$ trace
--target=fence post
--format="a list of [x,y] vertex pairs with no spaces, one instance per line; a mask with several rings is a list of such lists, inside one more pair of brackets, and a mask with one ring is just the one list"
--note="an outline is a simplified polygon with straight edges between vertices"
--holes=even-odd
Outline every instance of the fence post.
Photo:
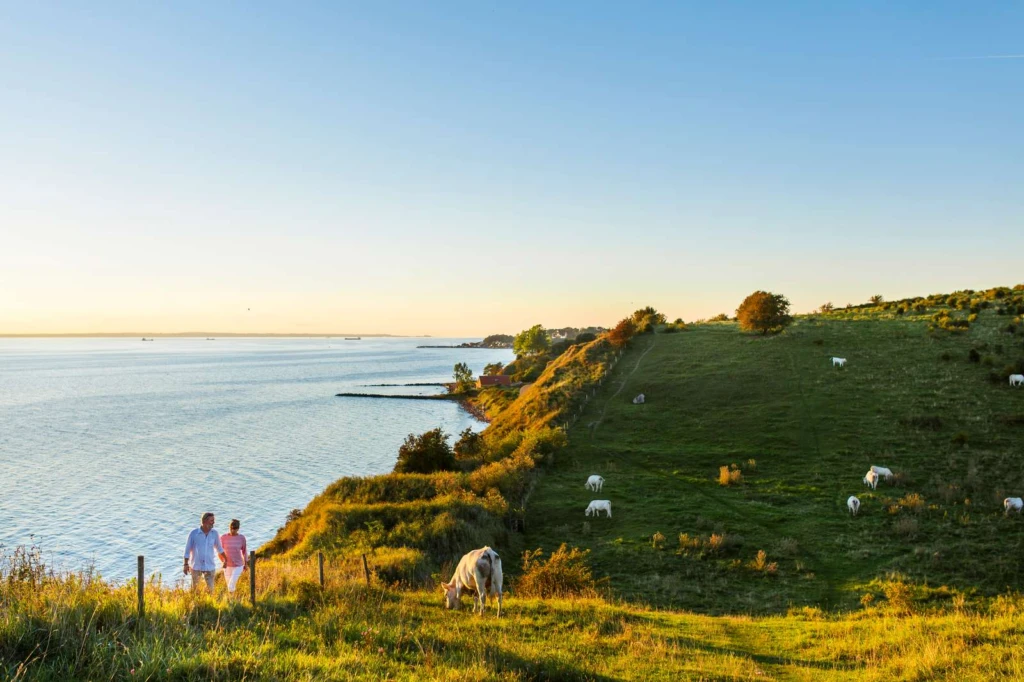
[[362,554],[362,560],[367,587],[371,586],[370,585],[370,573],[368,567],[366,556],[365,554]]
[[137,560],[137,579],[138,601],[138,618],[140,622],[145,617],[145,560],[143,555],[138,555]]
[[321,550],[318,554],[318,561],[319,583],[321,588],[323,589],[325,584],[324,567],[324,555]]
[[250,572],[249,576],[250,580],[250,598],[252,606],[255,607],[256,603],[256,551],[250,551],[249,562],[249,568]]

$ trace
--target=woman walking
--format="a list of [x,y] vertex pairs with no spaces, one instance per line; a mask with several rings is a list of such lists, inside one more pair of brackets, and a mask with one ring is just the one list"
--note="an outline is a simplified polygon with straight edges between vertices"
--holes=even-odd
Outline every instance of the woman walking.
[[224,572],[229,598],[234,593],[239,577],[246,567],[247,548],[245,536],[239,533],[240,521],[232,518],[229,528],[229,534],[221,536],[221,543],[223,547],[225,559],[224,566]]

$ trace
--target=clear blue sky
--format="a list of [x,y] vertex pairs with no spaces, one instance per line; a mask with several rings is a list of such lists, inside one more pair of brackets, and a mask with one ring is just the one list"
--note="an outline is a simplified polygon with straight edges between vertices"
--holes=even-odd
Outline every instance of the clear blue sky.
[[449,334],[512,332],[529,325],[609,324],[643,304],[686,319],[732,310],[755,287],[783,292],[800,312],[818,305],[1016,283],[1024,279],[1024,3],[560,3],[184,3],[4,3],[0,15],[0,332],[183,330],[294,332],[343,331]]

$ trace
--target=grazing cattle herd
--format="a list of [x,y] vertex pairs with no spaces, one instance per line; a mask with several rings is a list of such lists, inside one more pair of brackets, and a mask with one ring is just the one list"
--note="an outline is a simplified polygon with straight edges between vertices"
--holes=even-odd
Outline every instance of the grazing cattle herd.
[[[497,616],[501,616],[502,600],[502,573],[500,557],[490,546],[468,552],[463,556],[450,583],[440,583],[445,595],[445,604],[448,609],[458,609],[461,603],[460,596],[463,591],[475,592],[474,610],[483,614],[487,596],[491,595],[497,599]],[[872,465],[862,480],[874,491],[880,479],[890,483],[894,478],[894,474],[890,468]],[[611,518],[611,500],[592,500],[585,510],[585,517],[599,517],[602,510]],[[1020,497],[1006,497],[1003,503],[1005,515],[1013,511],[1019,514],[1024,512],[1024,500]],[[594,492],[602,491],[605,480],[601,475],[589,475],[584,488]],[[859,498],[851,494],[846,501],[851,516],[858,516],[861,505]],[[1024,386],[1024,374],[1012,374],[1009,378],[1010,386]],[[831,357],[832,367],[845,368],[847,358]],[[632,404],[645,404],[645,393],[640,393],[632,400]]]

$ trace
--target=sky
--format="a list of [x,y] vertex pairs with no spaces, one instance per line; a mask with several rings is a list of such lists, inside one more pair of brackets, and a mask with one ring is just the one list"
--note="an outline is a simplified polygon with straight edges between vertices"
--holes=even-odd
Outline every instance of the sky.
[[529,326],[608,326],[644,304],[686,321],[731,311],[756,288],[786,294],[797,312],[884,295],[887,299],[1024,282],[1024,6],[1017,2],[746,2],[514,3],[0,2],[0,334],[213,331],[243,333],[380,333],[449,336],[513,333]]

